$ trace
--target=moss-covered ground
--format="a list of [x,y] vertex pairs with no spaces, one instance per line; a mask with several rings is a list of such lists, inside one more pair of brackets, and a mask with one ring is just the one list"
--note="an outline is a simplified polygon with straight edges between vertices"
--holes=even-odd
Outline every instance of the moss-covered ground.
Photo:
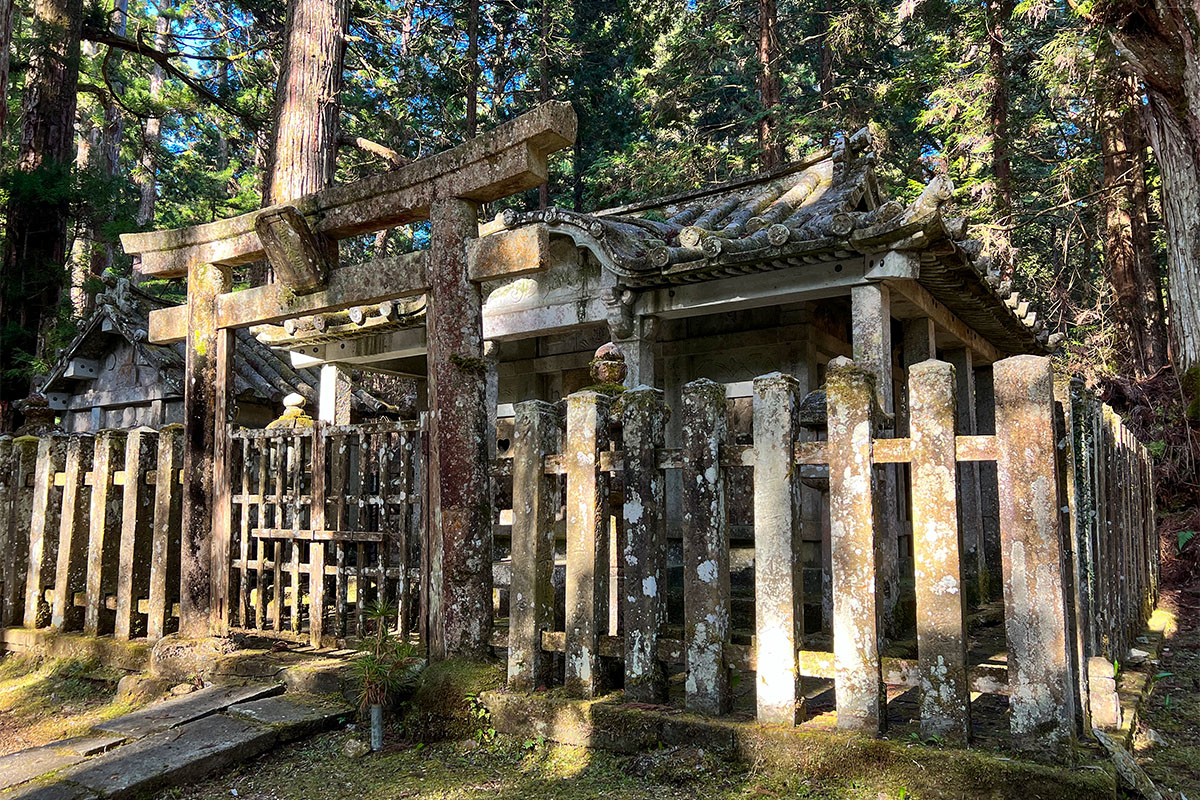
[[[949,792],[931,788],[936,775],[908,784],[891,773],[856,779],[826,779],[729,763],[711,753],[689,748],[630,756],[506,737],[481,744],[475,740],[434,744],[409,743],[387,749],[382,754],[350,759],[343,754],[344,742],[362,731],[335,731],[283,748],[221,776],[190,787],[161,794],[158,799],[214,800],[235,797],[245,800],[396,800],[466,800],[470,798],[498,798],[514,800],[617,798],[660,800],[664,798],[699,798],[721,800],[740,798],[795,798],[799,800],[944,800],[979,796],[962,793],[961,787]],[[1022,795],[1028,800],[1051,800],[1063,796],[1048,785],[1042,794],[1034,786]]]
[[1135,754],[1148,775],[1172,798],[1183,796],[1197,800],[1200,796],[1200,586],[1164,591],[1160,606],[1175,615],[1174,630],[1168,630],[1154,688],[1148,700],[1143,706],[1134,742]]
[[76,659],[44,659],[23,655],[0,656],[0,755],[85,733],[95,725],[132,710],[133,704],[116,699],[117,680],[125,673],[98,665],[95,661]]

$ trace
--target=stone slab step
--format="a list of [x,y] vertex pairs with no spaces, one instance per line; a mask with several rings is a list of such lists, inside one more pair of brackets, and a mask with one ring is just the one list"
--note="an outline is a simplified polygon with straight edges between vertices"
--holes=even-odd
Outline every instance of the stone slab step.
[[242,703],[230,707],[226,713],[232,717],[258,723],[273,728],[278,734],[280,741],[290,741],[343,724],[355,713],[349,706],[331,701],[325,698],[299,694],[288,693]]
[[214,685],[192,693],[160,702],[97,726],[95,730],[136,739],[167,730],[221,711],[236,704],[276,694],[283,690],[281,684],[260,684],[234,685]]
[[77,764],[59,773],[60,780],[82,786],[94,793],[113,800],[134,797],[161,787],[192,781],[237,762],[255,757],[271,748],[278,740],[277,732],[272,728],[222,714],[212,714],[174,729],[158,732]]
[[83,760],[86,756],[63,751],[47,746],[31,748],[0,757],[0,790],[7,789],[30,780],[40,775],[74,765]]
[[80,785],[57,782],[49,783],[30,783],[0,793],[0,800],[91,800],[97,796],[90,790]]

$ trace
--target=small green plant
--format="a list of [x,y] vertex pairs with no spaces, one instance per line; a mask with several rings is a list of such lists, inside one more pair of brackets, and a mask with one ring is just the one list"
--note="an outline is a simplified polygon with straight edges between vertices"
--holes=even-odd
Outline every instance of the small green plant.
[[475,694],[468,694],[465,699],[467,703],[469,716],[475,723],[474,739],[481,745],[490,745],[496,742],[497,732],[491,722],[491,712]]
[[366,619],[375,626],[375,635],[364,642],[361,648],[365,652],[353,662],[353,673],[359,688],[358,702],[364,710],[374,705],[386,705],[392,695],[399,687],[406,663],[415,656],[415,650],[409,642],[392,638],[389,622],[396,615],[395,606],[382,600],[367,604],[364,610]]
[[1182,553],[1184,549],[1196,536],[1196,531],[1192,530],[1185,530],[1177,532],[1177,550]]

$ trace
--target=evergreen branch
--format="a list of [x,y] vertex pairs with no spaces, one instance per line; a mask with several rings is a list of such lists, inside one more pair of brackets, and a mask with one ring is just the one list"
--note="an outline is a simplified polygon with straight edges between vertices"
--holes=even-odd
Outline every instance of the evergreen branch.
[[157,49],[142,40],[140,32],[138,40],[133,40],[106,30],[85,26],[82,31],[82,39],[98,44],[108,45],[149,59],[160,66],[168,74],[179,80],[207,101],[241,120],[253,131],[257,131],[265,122],[229,104],[194,78],[173,64],[169,53]]

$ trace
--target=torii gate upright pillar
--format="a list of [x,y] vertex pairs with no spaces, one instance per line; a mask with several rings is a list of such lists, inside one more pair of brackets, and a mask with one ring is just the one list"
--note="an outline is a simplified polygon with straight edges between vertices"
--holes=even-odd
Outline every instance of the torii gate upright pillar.
[[430,654],[435,660],[453,656],[486,656],[492,619],[492,525],[488,467],[488,418],[486,400],[487,374],[483,348],[481,287],[468,278],[467,244],[478,235],[476,203],[451,197],[434,201],[430,209],[431,238],[428,271],[430,290],[427,296],[427,362],[429,410],[430,576],[429,586]]

